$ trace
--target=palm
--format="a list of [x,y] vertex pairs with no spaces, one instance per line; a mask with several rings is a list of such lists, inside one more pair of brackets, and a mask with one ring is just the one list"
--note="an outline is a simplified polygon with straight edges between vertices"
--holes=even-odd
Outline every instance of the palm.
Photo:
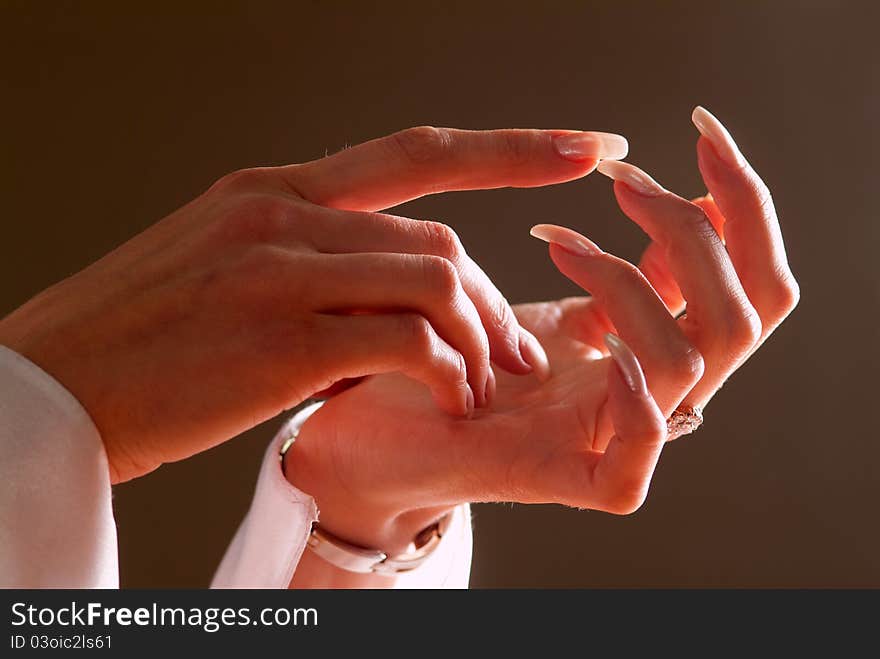
[[[395,491],[432,490],[432,479],[437,479],[437,487],[449,488],[449,478],[463,478],[461,486],[469,491],[486,491],[483,498],[556,501],[567,498],[553,488],[555,483],[572,479],[553,477],[562,470],[580,469],[594,446],[605,446],[612,432],[603,409],[607,396],[607,363],[599,349],[603,333],[608,329],[589,298],[572,298],[559,301],[521,305],[515,309],[520,322],[537,336],[547,351],[553,372],[543,384],[534,376],[515,376],[499,371],[497,394],[489,409],[478,410],[472,420],[456,420],[439,410],[425,388],[400,375],[375,376],[330,400],[309,424],[320,441],[322,459],[332,462],[330,471],[340,479],[339,485],[351,492],[371,492],[371,480],[379,473],[384,489]],[[488,464],[494,481],[480,488]],[[504,473],[503,487],[498,487],[498,473]],[[380,455],[383,464],[373,464]]]

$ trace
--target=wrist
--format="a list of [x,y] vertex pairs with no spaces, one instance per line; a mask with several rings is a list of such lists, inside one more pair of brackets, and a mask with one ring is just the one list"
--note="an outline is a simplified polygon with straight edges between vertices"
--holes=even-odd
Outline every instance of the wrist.
[[381,478],[366,488],[339,480],[340,469],[333,468],[331,438],[328,431],[322,428],[322,418],[309,417],[303,424],[294,443],[283,453],[282,470],[289,483],[314,499],[319,512],[319,524],[321,530],[348,544],[393,555],[405,553],[411,550],[415,541],[424,530],[442,518],[454,508],[454,504],[418,507],[408,506],[406,501],[416,498],[405,493],[389,492]]
[[452,506],[408,510],[402,507],[372,504],[361,497],[344,491],[340,492],[319,483],[322,479],[316,474],[308,475],[292,449],[284,456],[283,465],[285,475],[289,483],[314,499],[319,512],[319,523],[322,530],[348,544],[367,549],[373,549],[392,555],[404,553],[410,549],[414,541],[423,530],[452,510]]

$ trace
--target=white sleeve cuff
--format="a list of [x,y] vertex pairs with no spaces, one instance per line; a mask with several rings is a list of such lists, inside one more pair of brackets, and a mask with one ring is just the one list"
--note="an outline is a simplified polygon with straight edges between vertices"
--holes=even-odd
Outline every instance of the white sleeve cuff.
[[[84,408],[57,380],[19,354],[0,345],[0,553],[0,588],[118,588],[117,542],[108,465],[100,434]],[[319,403],[301,411],[285,424],[271,443],[264,458],[251,508],[240,526],[214,578],[213,587],[285,588],[289,585],[318,512],[313,498],[289,484],[282,474],[279,457],[280,445],[320,407]],[[456,507],[451,523],[435,552],[417,569],[396,578],[397,588],[467,588],[472,546],[469,506]]]
[[0,515],[0,586],[20,588],[114,588],[118,586],[117,542],[111,502],[111,488],[107,459],[99,432],[83,407],[62,385],[37,366],[16,352],[0,345]]

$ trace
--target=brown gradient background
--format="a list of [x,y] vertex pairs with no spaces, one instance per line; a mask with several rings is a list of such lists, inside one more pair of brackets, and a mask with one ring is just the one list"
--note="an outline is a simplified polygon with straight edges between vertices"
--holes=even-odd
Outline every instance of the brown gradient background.
[[[0,312],[5,314],[48,285],[81,268],[191,198],[227,171],[251,165],[304,161],[400,128],[423,123],[470,128],[541,127],[613,130],[630,138],[630,158],[671,189],[692,197],[704,192],[696,169],[691,108],[703,103],[724,120],[773,191],[803,300],[793,316],[712,402],[700,434],[670,446],[662,458],[647,505],[627,519],[548,506],[477,505],[473,586],[880,586],[878,377],[877,156],[877,18],[868,2],[704,2],[454,3],[369,6],[365,3],[213,3],[5,2],[0,3],[2,82],[2,214]],[[264,446],[278,424],[275,419],[216,449],[115,489],[123,586],[205,586],[248,504]],[[608,179],[597,176],[545,189],[458,193],[408,203],[399,213],[445,221],[457,229],[470,252],[514,303],[576,294],[576,288],[554,270],[543,246],[527,235],[531,224],[550,221],[577,227],[610,251],[635,260],[646,239],[616,208]]]

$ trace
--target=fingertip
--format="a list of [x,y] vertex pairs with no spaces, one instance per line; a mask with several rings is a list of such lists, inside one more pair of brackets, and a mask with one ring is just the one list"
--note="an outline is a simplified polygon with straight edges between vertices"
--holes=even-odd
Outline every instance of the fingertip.
[[664,442],[666,427],[665,420],[652,394],[647,390],[641,392],[633,390],[618,362],[612,358],[608,376],[608,402],[610,415],[616,433],[622,440],[650,444]]
[[465,384],[463,388],[452,391],[447,388],[443,387],[438,388],[434,386],[431,387],[431,394],[434,401],[438,408],[450,416],[457,419],[470,418],[473,416],[476,406],[474,393],[469,384]]
[[494,400],[497,389],[497,380],[493,370],[490,365],[489,371],[489,375],[487,379],[485,401],[485,406],[489,408]]
[[503,355],[495,355],[493,352],[492,360],[495,365],[507,372],[513,375],[527,375],[533,372],[533,367],[527,362],[521,353],[517,342],[517,347],[512,349]]
[[536,337],[524,328],[521,328],[519,346],[523,358],[530,366],[534,374],[541,383],[545,382],[550,378],[551,372],[549,359],[546,352],[541,344]]
[[567,160],[580,163],[596,163],[601,159],[611,159],[615,160],[625,158],[628,152],[628,141],[622,136],[617,134],[593,131],[584,132],[569,132],[557,135],[552,138],[553,147],[558,155]]
[[525,375],[531,373],[533,369],[522,353],[520,337],[521,328],[515,318],[515,314],[511,310],[510,314],[513,321],[496,326],[489,332],[490,352],[490,360],[489,369],[491,373],[492,363],[509,373],[516,375]]
[[645,171],[628,162],[614,161],[602,161],[597,168],[599,172],[615,181],[615,193],[622,186],[623,188],[643,196],[652,197],[664,195],[667,191]]
[[474,408],[484,408],[487,403],[488,373],[492,369],[487,358],[485,365],[485,373],[484,375],[482,367],[478,373],[469,369],[469,373],[473,373],[473,376],[468,378],[468,388],[474,400]]
[[559,246],[576,256],[584,257],[600,255],[602,251],[594,242],[581,234],[567,227],[550,224],[537,224],[530,229],[530,235],[553,245]]
[[697,106],[692,113],[691,120],[703,138],[697,142],[705,140],[710,145],[717,156],[723,163],[730,167],[739,168],[745,164],[745,160],[732,136],[725,126],[711,113],[701,106]]
[[475,399],[473,391],[469,384],[465,386],[466,392],[465,411],[464,415],[468,418],[472,418],[475,408]]
[[641,397],[648,396],[648,391],[644,373],[635,354],[625,342],[614,334],[606,333],[604,337],[604,342],[619,372],[632,394]]

